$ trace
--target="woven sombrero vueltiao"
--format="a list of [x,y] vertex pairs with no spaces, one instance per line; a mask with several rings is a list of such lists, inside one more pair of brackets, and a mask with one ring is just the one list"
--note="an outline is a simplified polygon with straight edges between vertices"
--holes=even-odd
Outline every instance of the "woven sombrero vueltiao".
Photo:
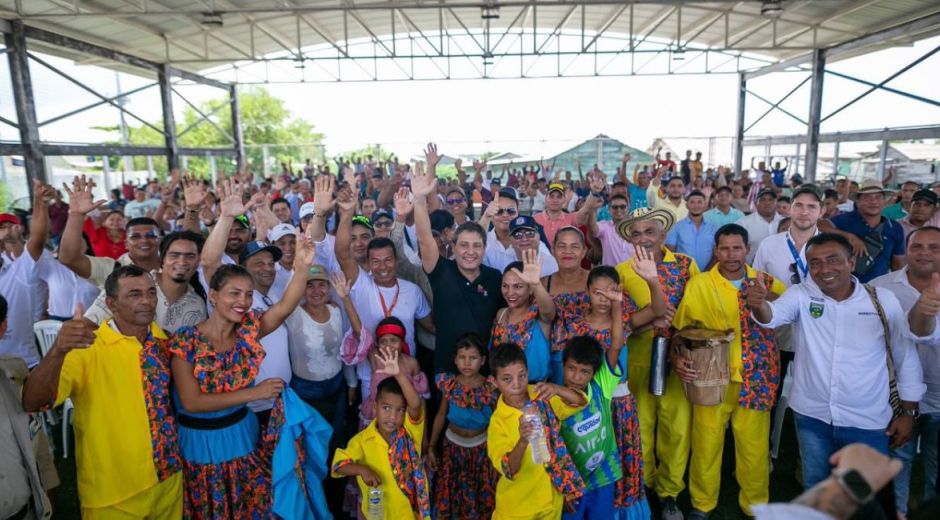
[[660,222],[662,224],[664,233],[668,233],[674,223],[675,218],[672,212],[665,209],[638,208],[630,212],[629,216],[617,225],[617,233],[625,240],[629,240],[630,235],[629,229],[634,223],[645,220],[651,220]]

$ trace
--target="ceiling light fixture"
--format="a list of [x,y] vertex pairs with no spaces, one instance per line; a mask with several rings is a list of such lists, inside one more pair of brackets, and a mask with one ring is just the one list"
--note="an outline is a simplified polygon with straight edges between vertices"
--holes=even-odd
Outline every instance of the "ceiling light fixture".
[[761,6],[761,15],[773,17],[780,16],[783,12],[782,0],[764,0]]
[[481,9],[481,18],[485,20],[492,20],[499,19],[500,15],[500,10],[499,6],[494,3],[496,2],[487,2]]
[[212,28],[223,27],[223,19],[221,14],[216,12],[204,12],[201,19],[200,23],[203,27]]
[[672,59],[675,61],[684,61],[685,59],[685,49],[681,47],[679,47],[672,51]]
[[483,55],[483,65],[487,66],[488,65],[493,65],[494,61],[493,62],[494,57],[493,53],[489,51],[485,51]]

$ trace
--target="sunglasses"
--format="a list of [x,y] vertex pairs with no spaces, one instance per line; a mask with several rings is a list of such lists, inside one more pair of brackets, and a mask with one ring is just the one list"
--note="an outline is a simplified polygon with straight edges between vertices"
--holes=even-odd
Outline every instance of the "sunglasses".
[[519,230],[511,234],[511,238],[518,239],[528,239],[535,238],[538,234],[536,231],[527,229],[525,230]]
[[790,264],[789,269],[790,273],[790,281],[791,285],[795,285],[801,283],[801,277],[799,273],[797,264],[795,262]]
[[450,205],[460,204],[465,203],[466,199],[461,197],[460,198],[446,199],[446,203]]
[[499,208],[496,213],[497,216],[507,215],[512,216],[516,215],[518,211],[517,210],[516,208]]
[[374,228],[390,228],[393,226],[393,222],[391,220],[385,219],[380,219],[382,220],[377,221],[373,224]]

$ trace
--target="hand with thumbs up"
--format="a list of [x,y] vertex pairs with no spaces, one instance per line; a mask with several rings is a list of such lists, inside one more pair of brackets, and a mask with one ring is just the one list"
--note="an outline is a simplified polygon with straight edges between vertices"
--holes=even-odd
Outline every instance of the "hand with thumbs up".
[[931,280],[929,284],[921,293],[920,297],[911,310],[909,314],[909,322],[912,332],[917,336],[929,336],[935,332],[936,328],[937,317],[940,312],[940,273],[934,272],[931,276]]
[[752,309],[758,309],[762,307],[766,300],[768,292],[766,288],[764,276],[762,272],[758,272],[757,279],[746,287],[745,292],[747,305]]
[[96,332],[97,326],[92,322],[83,317],[84,311],[82,304],[77,304],[74,311],[72,319],[63,323],[55,342],[52,351],[57,354],[63,356],[75,349],[83,349],[88,347],[96,340]]

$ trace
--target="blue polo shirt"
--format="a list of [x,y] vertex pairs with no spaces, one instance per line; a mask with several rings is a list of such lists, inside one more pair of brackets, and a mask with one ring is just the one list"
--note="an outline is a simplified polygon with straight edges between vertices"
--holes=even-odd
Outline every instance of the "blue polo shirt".
[[698,228],[688,217],[675,224],[666,237],[666,243],[675,252],[691,256],[702,269],[706,269],[710,265],[713,254],[715,235],[719,227],[704,220]]
[[647,199],[647,189],[639,186],[631,181],[628,185],[628,189],[631,203],[630,212],[636,209],[649,207]]
[[[903,256],[905,253],[904,234],[902,226],[896,222],[882,216],[881,219],[884,224],[881,230],[881,236],[884,246],[882,250],[875,258],[873,267],[864,276],[856,274],[861,282],[866,283],[875,278],[891,271],[891,261],[893,256]],[[839,230],[853,234],[861,239],[875,230],[867,224],[857,210],[841,214],[831,219],[831,223]]]

